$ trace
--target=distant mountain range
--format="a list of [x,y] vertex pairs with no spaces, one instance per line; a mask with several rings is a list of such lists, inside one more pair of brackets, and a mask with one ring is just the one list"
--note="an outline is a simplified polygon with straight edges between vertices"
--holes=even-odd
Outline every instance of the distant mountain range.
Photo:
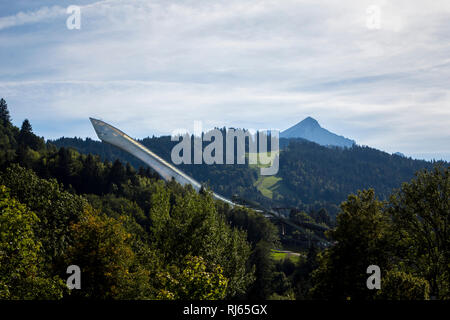
[[323,146],[331,146],[348,147],[352,147],[355,143],[355,141],[338,135],[327,130],[321,127],[317,120],[311,117],[308,117],[303,120],[295,125],[285,130],[280,133],[280,138],[302,138],[314,142]]

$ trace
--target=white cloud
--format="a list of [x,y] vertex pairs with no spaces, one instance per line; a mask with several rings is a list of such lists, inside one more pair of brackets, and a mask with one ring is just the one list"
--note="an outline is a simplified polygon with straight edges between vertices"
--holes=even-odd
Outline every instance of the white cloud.
[[56,17],[61,16],[65,14],[65,8],[58,6],[54,6],[52,7],[44,7],[36,11],[20,12],[12,16],[0,17],[0,30],[12,27],[20,26],[22,25],[36,23],[52,19]]
[[[94,116],[102,116],[138,136],[192,126],[194,120],[202,120],[205,126],[228,126],[283,129],[309,115],[315,116],[324,127],[380,149],[410,153],[444,152],[450,150],[449,129],[450,125],[448,88],[450,84],[449,31],[450,1],[298,1],[292,0],[166,1],[98,1],[82,7],[82,30],[69,32],[59,20],[42,31],[24,32],[13,41],[5,32],[20,24],[51,20],[53,9],[43,9],[0,19],[0,35],[2,50],[19,53],[13,57],[0,58],[0,92],[9,97],[20,110],[14,111],[21,117],[32,115],[41,122],[47,117],[66,121]],[[381,9],[381,30],[366,29],[366,7],[377,4]],[[68,135],[63,132],[50,132],[51,136]],[[34,104],[46,107],[37,112]]]

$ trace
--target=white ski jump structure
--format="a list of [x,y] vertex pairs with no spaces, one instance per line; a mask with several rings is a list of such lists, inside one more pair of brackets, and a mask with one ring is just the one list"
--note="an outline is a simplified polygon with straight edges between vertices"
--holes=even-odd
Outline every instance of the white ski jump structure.
[[[94,128],[99,139],[115,146],[133,155],[148,165],[154,170],[166,181],[173,179],[182,185],[190,184],[195,190],[200,191],[202,185],[194,179],[163,159],[147,148],[133,139],[125,133],[111,125],[98,119],[90,118],[90,120]],[[212,194],[214,198],[225,202],[233,206],[238,205],[224,197],[213,192]]]

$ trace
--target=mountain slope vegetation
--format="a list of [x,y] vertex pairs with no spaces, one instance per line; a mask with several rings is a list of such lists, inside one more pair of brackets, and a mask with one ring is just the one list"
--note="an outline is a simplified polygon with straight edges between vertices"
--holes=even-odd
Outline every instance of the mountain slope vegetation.
[[[418,170],[432,168],[436,163],[392,155],[366,146],[354,145],[350,148],[330,147],[322,146],[304,139],[283,139],[279,140],[281,148],[279,170],[275,178],[260,176],[258,168],[253,165],[210,165],[202,164],[194,165],[182,164],[178,166],[198,181],[207,185],[216,192],[230,198],[234,197],[251,200],[268,207],[292,207],[309,212],[325,208],[333,215],[338,212],[340,203],[346,199],[347,195],[363,189],[374,188],[380,198],[386,199],[393,190],[400,187],[402,183],[410,180]],[[50,142],[58,147],[73,148],[82,153],[99,155],[103,159],[111,161],[118,159],[130,163],[135,167],[146,166],[142,161],[114,146],[90,139],[72,138],[61,138]],[[171,163],[170,155],[172,148],[177,142],[172,142],[168,136],[150,137],[138,141]],[[222,131],[225,136],[226,129],[224,127]],[[276,180],[276,185],[270,184]]]
[[[230,208],[228,204],[213,199],[207,188],[197,192],[190,187],[183,187],[173,181],[165,182],[147,168],[103,160],[98,155],[82,154],[71,148],[57,147],[34,134],[30,121],[24,120],[20,129],[12,125],[5,99],[0,101],[0,299],[301,299],[365,300],[380,299],[450,299],[450,229],[450,167],[442,162],[431,169],[423,169],[415,173],[414,177],[381,201],[372,188],[348,195],[340,205],[334,222],[325,208],[307,212],[292,208],[288,213],[292,222],[331,227],[326,233],[330,246],[319,246],[316,241],[319,231],[311,229],[300,231],[268,219],[260,213],[245,207]],[[231,170],[237,182],[223,187],[225,191],[241,187],[244,193],[254,189],[242,187],[242,173],[259,180],[257,171],[242,164]],[[378,152],[357,148],[341,155],[340,160],[362,151],[358,158],[363,164],[389,159]],[[378,265],[382,271],[382,290],[368,290],[366,269],[370,265]],[[67,267],[77,265],[81,270],[81,290],[66,287]],[[282,244],[298,251],[295,260],[274,255]],[[278,182],[296,185],[296,180],[283,176],[280,168],[281,179],[262,186],[276,194]],[[408,168],[407,164],[421,164],[407,159],[402,163],[393,158],[392,172],[397,175],[400,168]],[[302,150],[315,150],[321,146],[309,143]],[[169,148],[157,139],[151,141],[162,149]],[[218,185],[231,181],[231,177],[220,177]],[[217,166],[209,178],[224,171]],[[292,152],[297,146],[295,141],[285,152]],[[328,148],[331,157],[338,151]],[[315,167],[318,175],[325,174]],[[410,166],[403,174],[409,174]],[[273,201],[260,194],[267,201]]]

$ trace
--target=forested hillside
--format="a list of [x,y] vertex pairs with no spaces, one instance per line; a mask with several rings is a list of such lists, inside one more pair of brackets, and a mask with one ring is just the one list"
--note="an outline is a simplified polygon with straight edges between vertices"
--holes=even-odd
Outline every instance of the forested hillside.
[[[0,99],[0,299],[322,299],[345,300],[400,299],[450,299],[450,166],[438,163],[433,169],[417,171],[414,177],[381,201],[372,188],[347,195],[341,204],[334,223],[324,209],[308,212],[293,209],[289,213],[292,221],[310,222],[334,227],[326,232],[330,245],[324,248],[311,241],[304,242],[305,238],[314,239],[315,230],[300,231],[286,228],[286,235],[271,221],[253,210],[242,207],[230,208],[227,204],[214,200],[207,189],[197,192],[190,187],[183,187],[173,181],[166,183],[147,169],[101,159],[98,155],[82,154],[73,149],[59,148],[34,134],[30,122],[24,119],[20,129],[12,124],[6,100]],[[279,175],[287,186],[299,187],[297,180],[303,176],[322,181],[329,173],[319,168],[320,161],[330,164],[331,178],[338,180],[343,177],[336,172],[350,170],[352,163],[340,166],[337,171],[332,170],[335,153],[348,162],[361,161],[353,173],[385,181],[401,173],[406,176],[419,162],[387,156],[368,148],[344,150],[322,149],[317,144],[293,143],[284,151],[288,154],[300,146],[303,151],[316,149],[332,158],[315,159],[318,167],[295,166],[296,158],[286,157],[298,178],[286,176],[282,168]],[[81,289],[70,290],[66,285],[67,266],[79,265],[82,275]],[[380,266],[383,283],[380,290],[368,290],[366,283],[370,264]],[[272,251],[281,247],[280,243],[303,244],[296,256]],[[250,170],[243,165],[232,169],[237,179]],[[394,161],[391,165],[376,166],[377,161]],[[158,154],[165,148],[158,139],[148,139],[161,147]],[[371,173],[362,169],[367,164],[376,171]],[[359,180],[355,177],[347,179],[349,185]],[[399,176],[391,184],[399,183],[404,179]],[[231,183],[230,191],[240,187]],[[211,186],[218,182],[209,177]]]
[[[327,147],[301,139],[281,139],[280,169],[277,175],[272,177],[259,176],[259,171],[255,166],[243,165],[178,165],[182,170],[191,175],[197,180],[208,185],[216,192],[230,198],[235,196],[257,202],[264,206],[277,207],[292,207],[309,212],[317,211],[323,208],[334,215],[338,212],[340,203],[345,200],[348,194],[369,188],[374,188],[380,198],[387,199],[392,190],[400,187],[402,183],[410,180],[419,169],[432,169],[435,163],[393,155],[368,147],[355,145],[351,148]],[[103,159],[111,161],[118,159],[132,163],[134,167],[145,166],[140,160],[114,146],[90,139],[72,138],[61,138],[50,142],[58,147],[73,148],[84,154],[97,154]],[[172,142],[169,136],[142,138],[141,143],[171,163],[170,155],[172,148],[177,142]],[[222,131],[225,136],[226,129],[224,127]]]
[[[123,299],[207,299],[267,297],[275,292],[283,296],[289,288],[278,289],[275,284],[277,272],[270,250],[278,245],[278,229],[268,220],[247,208],[232,209],[228,206],[214,201],[207,191],[199,194],[190,187],[182,187],[174,182],[166,183],[146,169],[135,170],[130,164],[123,165],[120,161],[101,161],[98,156],[86,155],[64,148],[59,149],[33,134],[31,124],[26,119],[20,129],[12,125],[6,102],[2,99],[0,103],[0,210],[0,298],[7,299],[112,298]],[[83,277],[83,289],[69,291],[65,285],[66,269],[70,265],[80,265]]]

